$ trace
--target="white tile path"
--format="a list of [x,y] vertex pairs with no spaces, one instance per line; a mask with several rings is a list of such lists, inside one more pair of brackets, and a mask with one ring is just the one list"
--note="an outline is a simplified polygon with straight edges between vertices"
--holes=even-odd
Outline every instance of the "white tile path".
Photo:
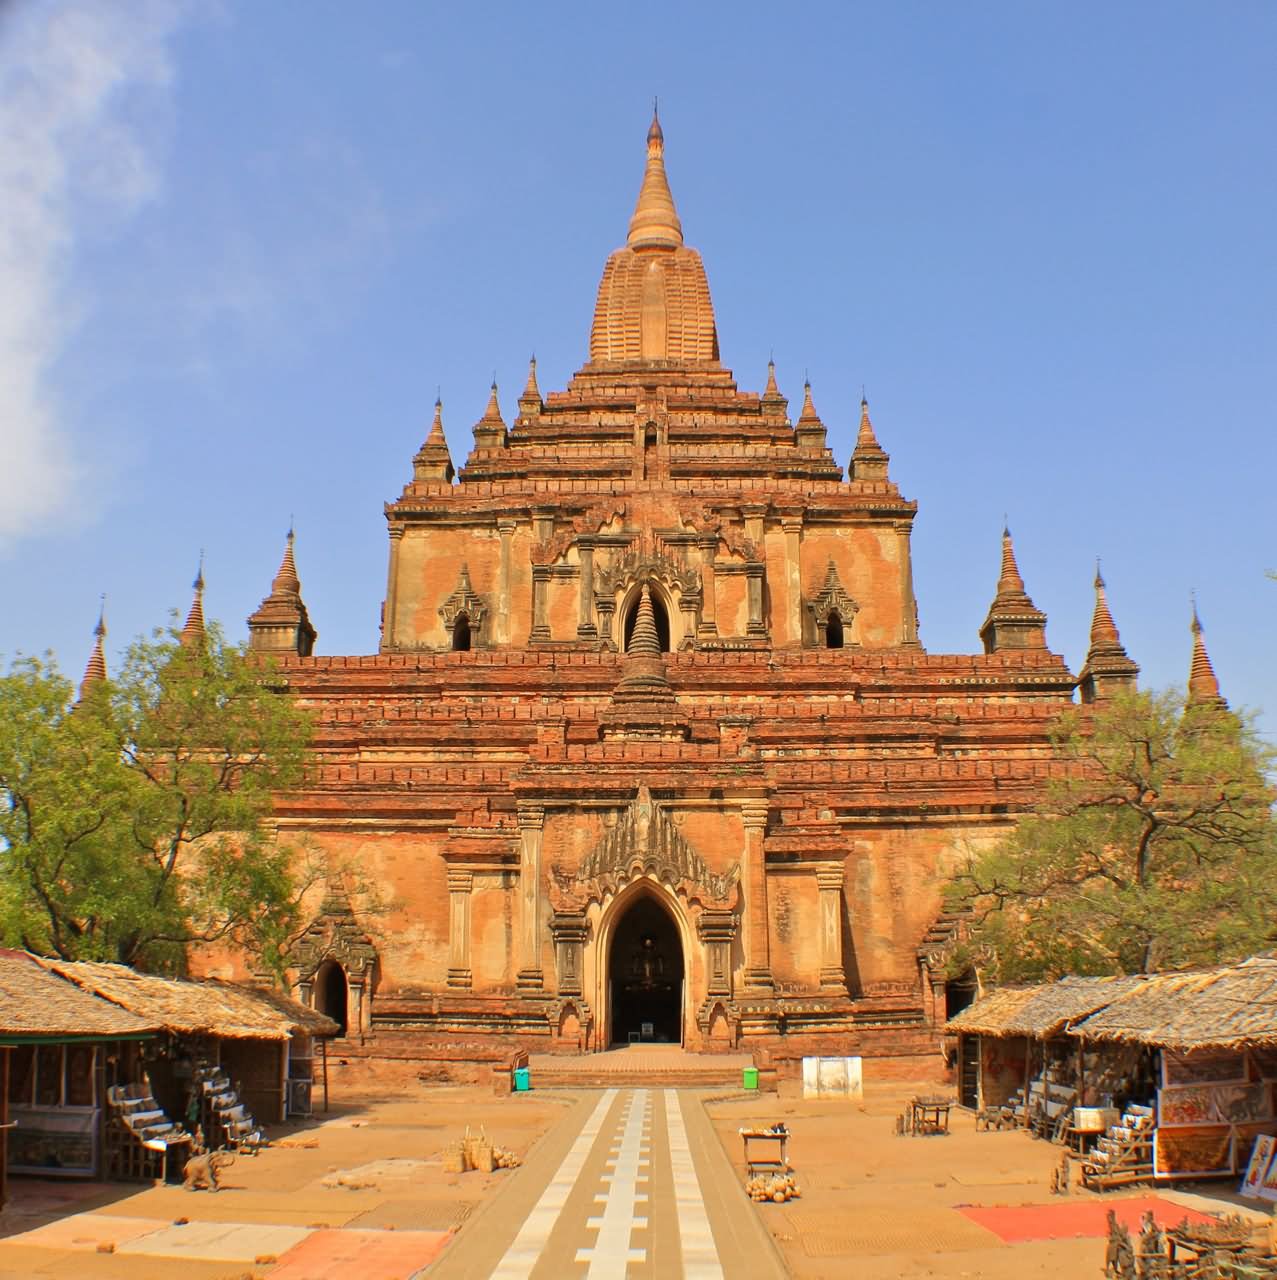
[[[490,1276],[495,1280],[525,1280],[535,1272],[540,1276],[566,1243],[578,1269],[569,1273],[585,1280],[625,1280],[632,1263],[649,1272],[652,1243],[648,1218],[652,1194],[659,1194],[664,1205],[667,1189],[654,1187],[651,1174],[653,1093],[646,1089],[605,1090],[555,1173]],[[670,1198],[675,1206],[682,1280],[723,1280],[724,1275],[690,1146],[680,1093],[673,1088],[663,1090],[664,1129],[670,1158]],[[623,1102],[615,1121],[608,1128],[609,1155],[600,1178],[603,1189],[591,1199],[602,1211],[581,1221],[579,1206],[590,1185],[581,1179],[619,1091]],[[642,1232],[648,1247],[635,1245],[634,1232]],[[594,1236],[592,1244],[575,1236],[579,1230]]]
[[536,1264],[580,1175],[581,1170],[596,1139],[617,1092],[614,1088],[605,1091],[556,1173],[547,1186],[505,1254],[491,1274],[492,1280],[525,1280]]
[[723,1274],[689,1145],[681,1108],[681,1101],[676,1089],[665,1089],[664,1097],[672,1177],[681,1242],[684,1280],[722,1280]]
[[587,1228],[599,1232],[593,1247],[577,1249],[576,1262],[589,1262],[587,1280],[624,1280],[629,1262],[643,1262],[647,1257],[645,1249],[630,1247],[631,1232],[647,1227],[647,1218],[635,1216],[636,1203],[648,1197],[637,1192],[638,1182],[649,1183],[649,1175],[639,1171],[651,1164],[646,1154],[649,1140],[643,1131],[650,1126],[650,1095],[647,1089],[637,1089],[630,1095],[620,1142],[605,1164],[613,1170],[601,1176],[608,1190],[594,1199],[604,1203],[603,1215],[587,1219]]

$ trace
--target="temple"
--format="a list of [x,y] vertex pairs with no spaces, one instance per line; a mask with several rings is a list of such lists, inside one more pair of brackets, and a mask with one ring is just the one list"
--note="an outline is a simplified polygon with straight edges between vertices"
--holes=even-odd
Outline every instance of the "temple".
[[[792,1055],[833,1050],[901,1062],[932,1052],[952,998],[941,961],[953,927],[940,898],[947,872],[973,849],[998,837],[1039,796],[1049,721],[1072,702],[1078,680],[1046,642],[1046,616],[1032,604],[1006,531],[995,593],[974,654],[929,654],[920,643],[911,567],[911,532],[917,504],[899,492],[866,402],[846,468],[829,448],[810,384],[795,422],[770,365],[762,393],[742,390],[722,361],[708,277],[699,252],[685,244],[655,119],[627,241],[605,260],[585,362],[563,390],[541,394],[534,361],[509,423],[495,386],[465,455],[440,403],[401,494],[387,505],[388,573],[378,654],[316,657],[291,541],[269,595],[249,622],[252,647],[276,656],[291,692],[316,713],[319,765],[310,788],[279,798],[279,830],[325,851],[336,871],[295,956],[294,989],[339,1020],[372,1056],[414,1044],[491,1042],[576,1053],[641,1039],[675,1042],[695,1051],[766,1046]],[[1099,701],[1135,681],[1097,574],[1097,606],[1082,695]]]

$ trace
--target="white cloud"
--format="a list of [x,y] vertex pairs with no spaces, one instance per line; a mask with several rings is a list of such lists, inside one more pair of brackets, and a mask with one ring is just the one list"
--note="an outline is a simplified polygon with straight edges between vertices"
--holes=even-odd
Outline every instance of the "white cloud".
[[174,74],[168,44],[184,12],[180,0],[130,0],[123,4],[104,4],[99,0],[31,0],[0,11],[0,233],[0,523],[0,549],[45,526],[55,515],[77,512],[86,494],[72,435],[50,374],[83,309],[72,278],[77,244],[89,231],[120,225],[159,193],[168,93]]

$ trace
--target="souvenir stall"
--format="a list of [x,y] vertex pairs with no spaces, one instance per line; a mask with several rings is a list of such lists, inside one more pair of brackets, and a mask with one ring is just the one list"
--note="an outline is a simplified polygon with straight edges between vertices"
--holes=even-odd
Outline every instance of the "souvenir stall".
[[[1077,1110],[1112,1105],[1096,1060],[1089,1063],[1068,1031],[1072,1023],[1119,997],[1140,980],[1122,977],[1075,977],[1033,987],[998,989],[951,1020],[945,1030],[963,1037],[978,1036],[980,1050],[974,1056],[978,1069],[978,1089],[961,1098],[962,1105],[972,1106],[990,1123],[1012,1122],[1033,1128],[1040,1135],[1062,1139],[1076,1134]],[[1096,1118],[1086,1113],[1081,1119],[1094,1127]],[[959,1043],[959,1061],[965,1047]]]
[[0,1141],[0,1171],[50,1176],[95,1177],[104,1173],[103,1146],[107,1091],[143,1044],[152,1040],[159,1029],[150,1021],[96,998],[41,967],[34,957],[20,951],[0,951]]
[[1077,1024],[1073,1030],[1086,1055],[1095,1054],[1104,1069],[1119,1075],[1122,1062],[1136,1061],[1147,1071],[1153,1099],[1142,1140],[1148,1142],[1152,1176],[1164,1180],[1233,1176],[1247,1169],[1258,1136],[1277,1134],[1277,961],[1263,956],[1237,965],[1196,972],[1149,975],[1116,1001]]
[[240,1146],[261,1140],[261,1125],[282,1122],[289,1115],[290,1061],[295,1044],[308,1063],[314,1039],[338,1034],[337,1023],[316,1011],[276,993],[214,980],[193,981],[142,974],[121,965],[45,960],[43,966],[92,993],[157,1025],[164,1033],[148,1048],[143,1066],[158,1108],[182,1121],[191,1132],[199,1125],[208,1146]]

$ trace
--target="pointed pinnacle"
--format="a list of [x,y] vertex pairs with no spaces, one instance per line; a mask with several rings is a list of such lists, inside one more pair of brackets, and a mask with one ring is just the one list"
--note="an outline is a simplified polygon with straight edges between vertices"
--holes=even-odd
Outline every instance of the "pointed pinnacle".
[[641,595],[629,644],[627,648],[627,655],[660,657],[659,639],[648,585],[645,583],[642,588]]

